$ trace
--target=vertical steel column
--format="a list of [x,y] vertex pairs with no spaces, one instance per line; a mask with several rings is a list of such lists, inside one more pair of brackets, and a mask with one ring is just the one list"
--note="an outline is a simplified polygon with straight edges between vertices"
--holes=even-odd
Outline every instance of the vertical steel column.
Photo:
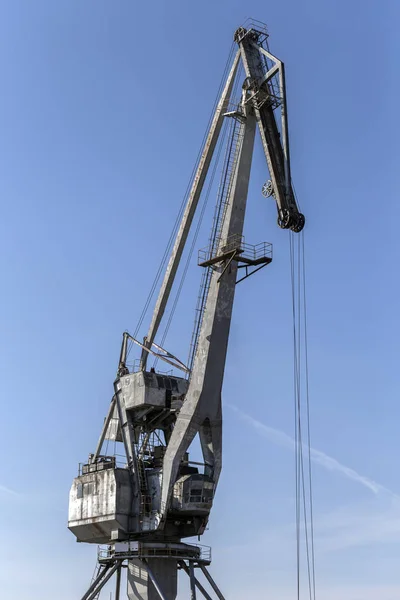
[[191,592],[191,600],[196,600],[196,578],[195,580],[194,572],[193,561],[189,560],[189,573]]
[[[194,578],[195,582],[196,585],[200,592],[204,597],[207,600],[212,600],[211,596],[208,593],[204,588],[197,578]],[[189,568],[183,560],[179,562],[179,563],[181,567],[186,573],[189,577],[190,576],[189,572]]]
[[116,580],[115,600],[120,600],[120,594],[121,580],[121,576],[122,566],[121,563],[117,571]]

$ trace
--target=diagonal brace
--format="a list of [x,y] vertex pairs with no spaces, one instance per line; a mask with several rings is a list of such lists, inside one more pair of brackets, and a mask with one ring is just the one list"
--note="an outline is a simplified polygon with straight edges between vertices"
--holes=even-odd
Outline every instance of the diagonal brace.
[[[195,576],[194,578],[195,584],[199,590],[206,600],[212,600],[211,596],[208,593]],[[184,561],[183,560],[178,562],[181,567],[183,571],[184,570],[188,576],[190,576],[190,572],[188,567]]]
[[111,567],[110,565],[106,565],[91,585],[88,590],[84,595],[81,600],[93,600],[99,592],[112,576],[116,570],[120,567],[120,561],[118,561]]

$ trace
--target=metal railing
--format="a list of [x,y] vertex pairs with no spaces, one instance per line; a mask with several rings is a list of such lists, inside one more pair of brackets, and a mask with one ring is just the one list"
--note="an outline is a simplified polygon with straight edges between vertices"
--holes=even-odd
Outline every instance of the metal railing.
[[262,242],[255,245],[251,245],[246,243],[242,245],[243,251],[241,255],[245,258],[256,261],[261,258],[272,258],[272,244],[267,242]]
[[244,117],[243,110],[243,109],[241,105],[241,97],[240,97],[237,102],[233,100],[230,101],[226,103],[225,108],[225,113],[236,113],[236,112],[243,115]]
[[[141,367],[141,360],[139,359],[133,359],[135,360],[127,361],[126,364],[129,369],[130,373],[136,373],[142,370]],[[174,375],[174,371],[173,369],[169,369],[165,371],[161,370],[162,369],[157,369],[157,374],[165,376],[176,376]],[[180,377],[179,374],[178,377]]]
[[98,457],[104,460],[97,461],[94,463],[87,463],[80,462],[78,465],[78,476],[94,473],[110,469],[121,468],[127,468],[127,460],[125,456],[118,454],[110,456]]
[[160,543],[157,545],[152,546],[138,542],[130,542],[126,544],[126,550],[121,550],[122,543],[117,545],[117,550],[114,545],[106,545],[98,546],[98,560],[102,562],[114,559],[115,557],[124,558],[134,557],[145,558],[151,558],[155,557],[162,558],[193,558],[200,561],[211,562],[212,554],[211,547],[198,544],[166,544]]
[[211,562],[211,547],[197,544],[190,544],[188,548],[182,548],[171,546],[167,546],[163,548],[159,547],[142,547],[139,543],[139,556],[145,558],[159,556],[157,557],[176,558],[182,558],[185,553],[186,553],[188,557],[196,557],[196,559],[207,562]]
[[198,258],[199,265],[221,255],[225,255],[236,251],[240,257],[253,261],[263,258],[272,258],[272,243],[264,242],[254,245],[246,243],[244,236],[232,235],[225,241],[220,239],[216,245],[217,249],[215,252],[214,247],[209,246],[200,250],[199,249]]
[[111,559],[115,556],[114,547],[110,545],[106,546],[102,545],[104,546],[98,546],[97,552],[98,560],[98,561],[102,561]]
[[253,18],[250,18],[246,19],[242,26],[246,29],[249,30],[253,30],[266,38],[269,37],[267,26],[264,22],[257,20]]

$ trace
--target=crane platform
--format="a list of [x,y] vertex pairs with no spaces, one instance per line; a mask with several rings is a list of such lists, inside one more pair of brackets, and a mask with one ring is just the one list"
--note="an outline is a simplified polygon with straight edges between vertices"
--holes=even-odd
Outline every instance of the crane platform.
[[207,267],[228,261],[234,260],[239,263],[243,263],[249,266],[254,266],[262,264],[268,264],[272,262],[272,244],[267,242],[262,242],[258,244],[254,245],[246,243],[244,236],[235,236],[235,235],[225,241],[218,244],[211,244],[207,247],[199,250],[198,257],[198,266]]

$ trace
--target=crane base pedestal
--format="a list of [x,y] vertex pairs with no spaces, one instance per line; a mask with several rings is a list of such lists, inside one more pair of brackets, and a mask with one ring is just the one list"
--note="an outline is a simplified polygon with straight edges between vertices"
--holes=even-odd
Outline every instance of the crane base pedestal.
[[[178,571],[176,559],[166,558],[150,558],[143,560],[138,558],[128,560],[127,589],[127,595],[129,600],[160,600],[161,597],[165,600],[175,600],[177,595],[177,588],[178,582],[177,573]],[[160,596],[159,590],[162,595]]]
[[[182,570],[190,578],[191,600],[196,600],[197,591],[207,600],[213,600],[212,593],[220,600],[225,599],[207,569],[211,561],[211,551],[210,547],[181,543],[182,542],[168,543],[158,542],[148,543],[128,542],[126,543],[117,543],[103,547],[99,547],[98,560],[99,566],[97,575],[90,587],[81,600],[96,600],[102,588],[114,573],[117,573],[116,600],[120,598],[121,569],[127,566],[127,596],[129,600],[176,600],[178,584],[178,571]],[[213,592],[209,593],[195,575],[195,569],[202,572]]]

